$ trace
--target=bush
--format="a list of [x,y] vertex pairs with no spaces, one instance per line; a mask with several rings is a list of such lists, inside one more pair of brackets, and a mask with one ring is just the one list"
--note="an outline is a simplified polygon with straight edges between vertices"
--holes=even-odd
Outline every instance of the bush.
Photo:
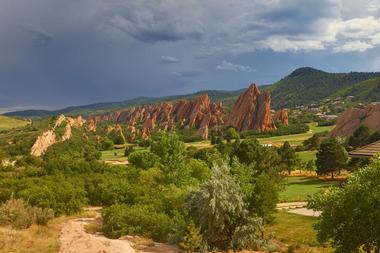
[[159,241],[168,241],[173,225],[170,217],[163,213],[154,211],[152,207],[137,205],[133,206],[129,206],[125,204],[117,204],[104,209],[102,214],[103,216],[103,231],[105,235],[111,238],[118,238],[125,235],[138,235],[147,237]]
[[5,203],[0,206],[0,225],[10,225],[15,228],[20,229],[28,228],[34,223],[40,225],[45,225],[54,217],[54,213],[51,209],[45,208],[32,207],[23,200],[21,199],[17,199],[11,198]]
[[142,169],[148,169],[152,167],[159,161],[159,157],[148,150],[138,150],[136,151],[135,151],[129,155],[128,160],[131,165]]
[[199,228],[195,226],[194,222],[190,222],[190,223],[187,227],[187,231],[185,236],[184,236],[180,245],[182,248],[186,250],[186,252],[191,253],[198,249],[202,246],[203,242],[203,238],[201,232]]
[[127,146],[124,151],[124,156],[127,157],[132,153],[134,152],[134,147],[132,146]]
[[52,208],[57,215],[66,214],[73,214],[80,211],[87,202],[86,193],[84,189],[83,181],[79,179],[66,177],[44,177],[38,179],[23,181],[25,188],[16,193],[16,196],[29,200],[32,205],[44,208]]
[[46,208],[42,208],[34,207],[35,223],[39,225],[47,225],[48,221],[54,218],[54,212],[52,209]]

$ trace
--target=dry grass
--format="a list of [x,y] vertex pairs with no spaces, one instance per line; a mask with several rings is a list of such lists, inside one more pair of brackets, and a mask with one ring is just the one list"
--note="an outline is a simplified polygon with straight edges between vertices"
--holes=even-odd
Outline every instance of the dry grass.
[[59,248],[58,239],[60,232],[63,223],[69,219],[68,217],[61,217],[56,219],[55,219],[45,226],[33,225],[27,229],[18,230],[12,229],[8,227],[0,227],[0,253],[56,253]]

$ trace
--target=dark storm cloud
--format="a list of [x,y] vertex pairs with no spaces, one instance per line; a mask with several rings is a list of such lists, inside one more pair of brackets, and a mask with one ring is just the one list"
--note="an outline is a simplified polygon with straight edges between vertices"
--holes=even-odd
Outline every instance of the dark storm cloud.
[[[375,55],[380,44],[380,8],[376,1],[338,0],[307,1],[301,0],[208,0],[204,1],[196,0],[135,0],[1,0],[0,8],[0,107],[30,106],[53,107],[102,101],[121,100],[137,96],[156,96],[181,93],[210,88],[239,88],[249,83],[254,79],[264,83],[275,81],[292,68],[326,59],[326,68],[336,62],[345,64],[347,72],[363,65],[354,62],[365,56]],[[379,60],[367,57],[365,62],[372,71],[379,66]]]
[[126,17],[120,15],[116,15],[110,19],[110,25],[111,25],[133,37],[135,39],[142,42],[151,43],[168,41],[169,42],[173,42],[181,40],[192,39],[198,40],[202,38],[202,33],[201,29],[197,30],[189,30],[183,29],[175,23],[171,23],[161,22],[160,20],[152,19],[147,22],[137,21],[131,20]]

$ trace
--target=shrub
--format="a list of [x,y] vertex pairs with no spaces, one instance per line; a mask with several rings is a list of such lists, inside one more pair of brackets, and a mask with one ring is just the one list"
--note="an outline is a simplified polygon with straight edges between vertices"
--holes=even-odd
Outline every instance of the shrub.
[[134,152],[134,147],[132,146],[127,146],[124,151],[124,156],[127,157],[132,153]]
[[187,231],[185,236],[184,236],[180,245],[180,246],[186,250],[186,252],[191,253],[198,249],[202,246],[203,240],[202,233],[201,235],[200,229],[195,226],[194,222],[190,222],[190,223],[187,227]]
[[159,161],[159,157],[148,150],[139,150],[135,151],[129,155],[128,160],[130,164],[137,167],[138,168],[147,169],[152,167]]
[[87,202],[86,194],[82,180],[76,178],[62,177],[51,177],[35,178],[32,180],[28,180],[24,181],[25,185],[24,186],[25,188],[16,193],[16,196],[29,200],[32,205],[44,208],[52,208],[57,215],[66,214],[73,214],[81,210],[82,208]]
[[34,209],[35,223],[39,225],[45,225],[49,222],[48,221],[54,218],[54,212],[52,209],[46,208],[42,208],[34,207]]
[[34,223],[41,225],[46,225],[54,216],[54,212],[50,209],[33,207],[26,203],[24,200],[11,198],[5,203],[0,206],[0,224],[5,225],[10,225],[15,228],[19,229],[28,228]]
[[151,207],[138,205],[133,206],[129,206],[125,204],[117,204],[104,209],[102,214],[103,218],[103,231],[106,236],[113,238],[118,238],[124,235],[136,235],[145,236],[160,241],[167,241],[170,237],[171,229],[173,225],[170,217],[163,213],[154,211]]

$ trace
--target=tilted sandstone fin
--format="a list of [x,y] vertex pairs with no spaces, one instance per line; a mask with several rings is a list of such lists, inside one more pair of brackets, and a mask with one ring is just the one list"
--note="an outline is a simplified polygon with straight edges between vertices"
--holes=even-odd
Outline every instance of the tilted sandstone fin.
[[265,132],[270,131],[276,129],[274,122],[271,115],[271,103],[270,94],[267,92],[260,92],[260,91],[254,82],[244,93],[240,95],[238,99],[234,105],[228,118],[225,125],[231,126],[235,128],[239,131],[251,130],[255,130],[261,132]]
[[[59,115],[52,128],[52,129],[45,131],[42,135],[38,136],[36,140],[31,149],[31,155],[39,157],[44,154],[49,147],[60,141],[66,141],[72,137],[72,127],[81,127],[86,122],[80,115],[76,118],[67,117],[63,115]],[[60,140],[57,140],[57,136],[55,132],[56,128],[60,127],[64,123],[66,123],[65,130]]]

